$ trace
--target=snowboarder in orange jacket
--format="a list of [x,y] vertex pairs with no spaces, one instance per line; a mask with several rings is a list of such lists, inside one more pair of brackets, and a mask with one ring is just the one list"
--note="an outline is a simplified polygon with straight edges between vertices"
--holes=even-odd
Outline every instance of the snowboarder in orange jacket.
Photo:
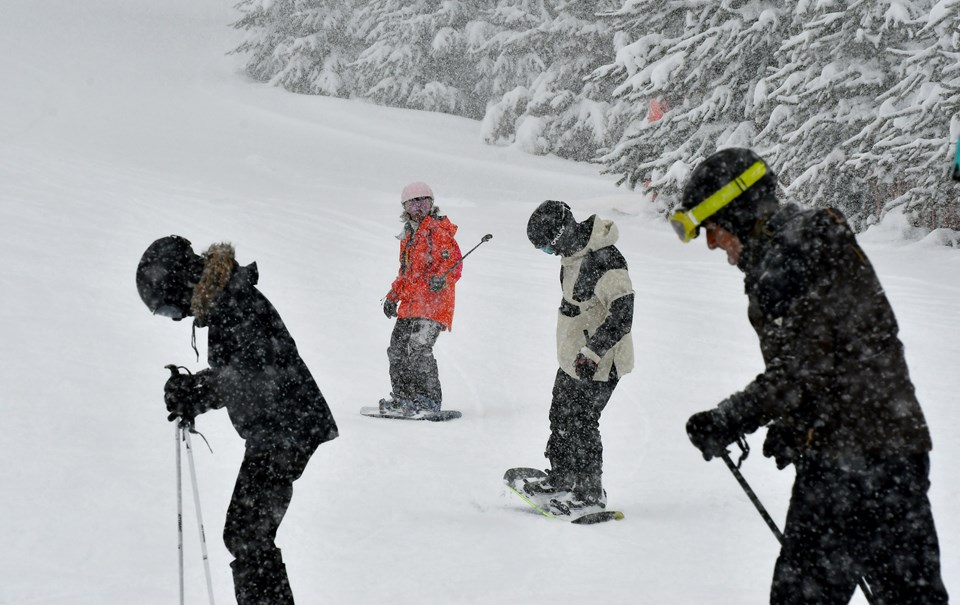
[[398,274],[384,300],[383,311],[388,318],[397,318],[387,353],[390,364],[391,397],[380,401],[381,411],[401,411],[408,416],[421,411],[440,411],[442,395],[433,347],[441,331],[451,329],[455,304],[455,285],[461,274],[461,251],[455,239],[457,226],[439,213],[431,188],[424,182],[414,182],[404,188],[401,195],[404,229],[400,236],[400,266]]

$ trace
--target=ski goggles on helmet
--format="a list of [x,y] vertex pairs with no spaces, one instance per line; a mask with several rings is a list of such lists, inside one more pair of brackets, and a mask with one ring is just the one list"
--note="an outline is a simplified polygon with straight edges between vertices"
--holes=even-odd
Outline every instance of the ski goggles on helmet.
[[403,202],[404,209],[424,209],[429,210],[433,204],[433,198],[426,196],[422,196],[418,197],[412,198]]
[[767,170],[766,164],[762,161],[757,161],[746,170],[713,194],[689,210],[674,213],[668,220],[682,242],[686,243],[697,237],[701,223],[729,204],[766,174]]

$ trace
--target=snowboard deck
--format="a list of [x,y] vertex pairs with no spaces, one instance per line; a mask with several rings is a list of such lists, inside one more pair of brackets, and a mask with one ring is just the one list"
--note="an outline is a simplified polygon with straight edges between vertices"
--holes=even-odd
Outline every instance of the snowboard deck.
[[462,417],[462,412],[455,410],[441,410],[438,412],[432,412],[422,411],[410,416],[405,416],[399,412],[391,412],[381,413],[379,406],[361,407],[360,413],[365,416],[379,418],[403,420],[430,421],[437,422],[451,420]]
[[583,513],[578,515],[565,515],[553,510],[530,498],[523,490],[523,486],[527,479],[533,479],[546,477],[546,473],[538,469],[523,467],[508,469],[503,478],[505,485],[525,502],[545,517],[556,520],[585,525],[615,520],[621,520],[625,517],[621,511],[601,510]]

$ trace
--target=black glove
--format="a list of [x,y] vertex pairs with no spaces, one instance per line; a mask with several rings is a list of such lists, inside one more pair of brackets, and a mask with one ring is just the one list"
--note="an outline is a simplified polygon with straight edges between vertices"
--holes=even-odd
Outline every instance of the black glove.
[[592,380],[597,369],[597,363],[582,353],[578,353],[574,363],[575,370],[578,377],[582,380]]
[[383,309],[384,313],[387,318],[394,318],[398,316],[398,303],[386,297],[383,304]]
[[767,428],[767,434],[763,446],[763,456],[770,458],[774,458],[777,466],[781,470],[799,459],[805,447],[808,436],[803,429],[788,425],[781,420],[773,423]]
[[705,460],[709,461],[714,457],[719,457],[726,453],[726,449],[729,444],[736,442],[742,433],[737,427],[732,426],[722,411],[718,409],[714,409],[697,413],[691,416],[686,425],[686,429],[688,437],[695,447],[701,451]]
[[434,276],[429,279],[429,288],[432,292],[436,293],[441,291],[446,285],[446,280],[444,276]]
[[198,387],[199,379],[197,375],[176,373],[167,380],[164,389],[164,400],[169,414],[167,420],[171,421],[180,418],[188,423],[192,423],[196,416],[204,410],[201,391]]

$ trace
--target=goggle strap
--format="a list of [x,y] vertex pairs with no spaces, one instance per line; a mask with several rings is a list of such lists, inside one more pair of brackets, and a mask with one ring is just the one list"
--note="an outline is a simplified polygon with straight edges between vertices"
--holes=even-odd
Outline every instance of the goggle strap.
[[714,214],[734,200],[766,174],[766,164],[762,161],[758,161],[717,191],[686,213],[695,226],[699,226],[701,222]]
[[560,207],[562,217],[562,221],[557,233],[547,245],[547,247],[553,248],[557,243],[566,230],[566,216],[567,208],[563,201],[558,201],[556,202]]

